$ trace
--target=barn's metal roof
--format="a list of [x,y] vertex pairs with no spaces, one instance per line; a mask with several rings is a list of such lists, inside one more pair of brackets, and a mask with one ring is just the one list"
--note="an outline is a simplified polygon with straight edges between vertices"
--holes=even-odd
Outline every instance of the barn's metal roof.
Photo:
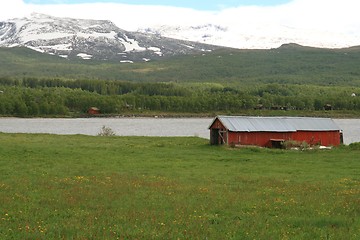
[[332,119],[328,118],[317,118],[295,117],[256,117],[234,116],[218,116],[211,125],[218,119],[229,131],[236,132],[285,132],[308,131],[339,131],[341,130]]

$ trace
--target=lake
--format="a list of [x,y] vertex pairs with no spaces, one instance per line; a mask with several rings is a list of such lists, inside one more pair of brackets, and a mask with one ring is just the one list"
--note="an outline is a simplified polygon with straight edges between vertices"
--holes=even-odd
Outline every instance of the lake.
[[[213,118],[74,118],[32,118],[28,119],[22,118],[0,118],[0,132],[11,133],[38,133],[61,134],[73,134],[96,135],[100,132],[103,126],[110,127],[118,136],[196,136],[209,139],[209,132],[208,127],[212,122]],[[360,142],[360,119],[333,119],[344,132],[344,143],[349,144],[355,142]]]

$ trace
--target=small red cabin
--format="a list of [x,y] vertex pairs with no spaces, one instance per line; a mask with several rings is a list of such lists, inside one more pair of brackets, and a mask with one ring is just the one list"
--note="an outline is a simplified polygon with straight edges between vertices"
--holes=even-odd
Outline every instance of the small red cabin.
[[285,117],[254,117],[232,116],[218,116],[213,121],[209,128],[210,130],[210,143],[213,145],[225,144],[246,145],[252,145],[264,147],[270,147],[279,145],[280,142],[289,141],[305,142],[310,145],[333,146],[337,146],[341,144],[342,134],[341,130],[332,119],[326,118]]
[[99,109],[95,107],[92,107],[88,109],[88,114],[93,115],[101,114],[100,113],[100,109]]

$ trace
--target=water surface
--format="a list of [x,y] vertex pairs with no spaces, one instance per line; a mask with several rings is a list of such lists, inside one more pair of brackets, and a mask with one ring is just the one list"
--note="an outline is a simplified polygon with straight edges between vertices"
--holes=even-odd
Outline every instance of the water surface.
[[[96,135],[100,132],[103,126],[110,127],[118,136],[196,136],[209,139],[209,132],[208,128],[214,119],[210,118],[77,118],[73,119],[61,118],[33,118],[29,119],[19,118],[0,118],[0,132],[13,133],[38,133],[61,134],[73,134]],[[353,142],[360,142],[360,119],[333,119],[343,131],[344,135],[344,143],[349,144]]]

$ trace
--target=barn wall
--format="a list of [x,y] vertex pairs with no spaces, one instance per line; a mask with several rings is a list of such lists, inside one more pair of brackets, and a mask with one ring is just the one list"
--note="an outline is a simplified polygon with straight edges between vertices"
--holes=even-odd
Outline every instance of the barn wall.
[[319,144],[323,146],[336,146],[340,145],[340,132],[338,131],[309,132],[306,131],[300,131],[296,132],[287,132],[283,133],[279,132],[228,132],[228,140],[227,144],[253,145],[261,146],[266,147],[270,146],[270,139],[275,139],[292,140],[301,142],[305,141],[310,145],[317,145]]
[[304,131],[299,131],[293,134],[293,140],[298,141],[304,141],[311,145],[316,145],[318,144],[324,146],[336,146],[340,145],[340,132],[338,131],[322,131],[318,132]]
[[228,135],[228,144],[252,145],[266,147],[270,146],[270,139],[278,139],[289,140],[293,137],[292,136],[293,133],[289,132],[229,132]]

